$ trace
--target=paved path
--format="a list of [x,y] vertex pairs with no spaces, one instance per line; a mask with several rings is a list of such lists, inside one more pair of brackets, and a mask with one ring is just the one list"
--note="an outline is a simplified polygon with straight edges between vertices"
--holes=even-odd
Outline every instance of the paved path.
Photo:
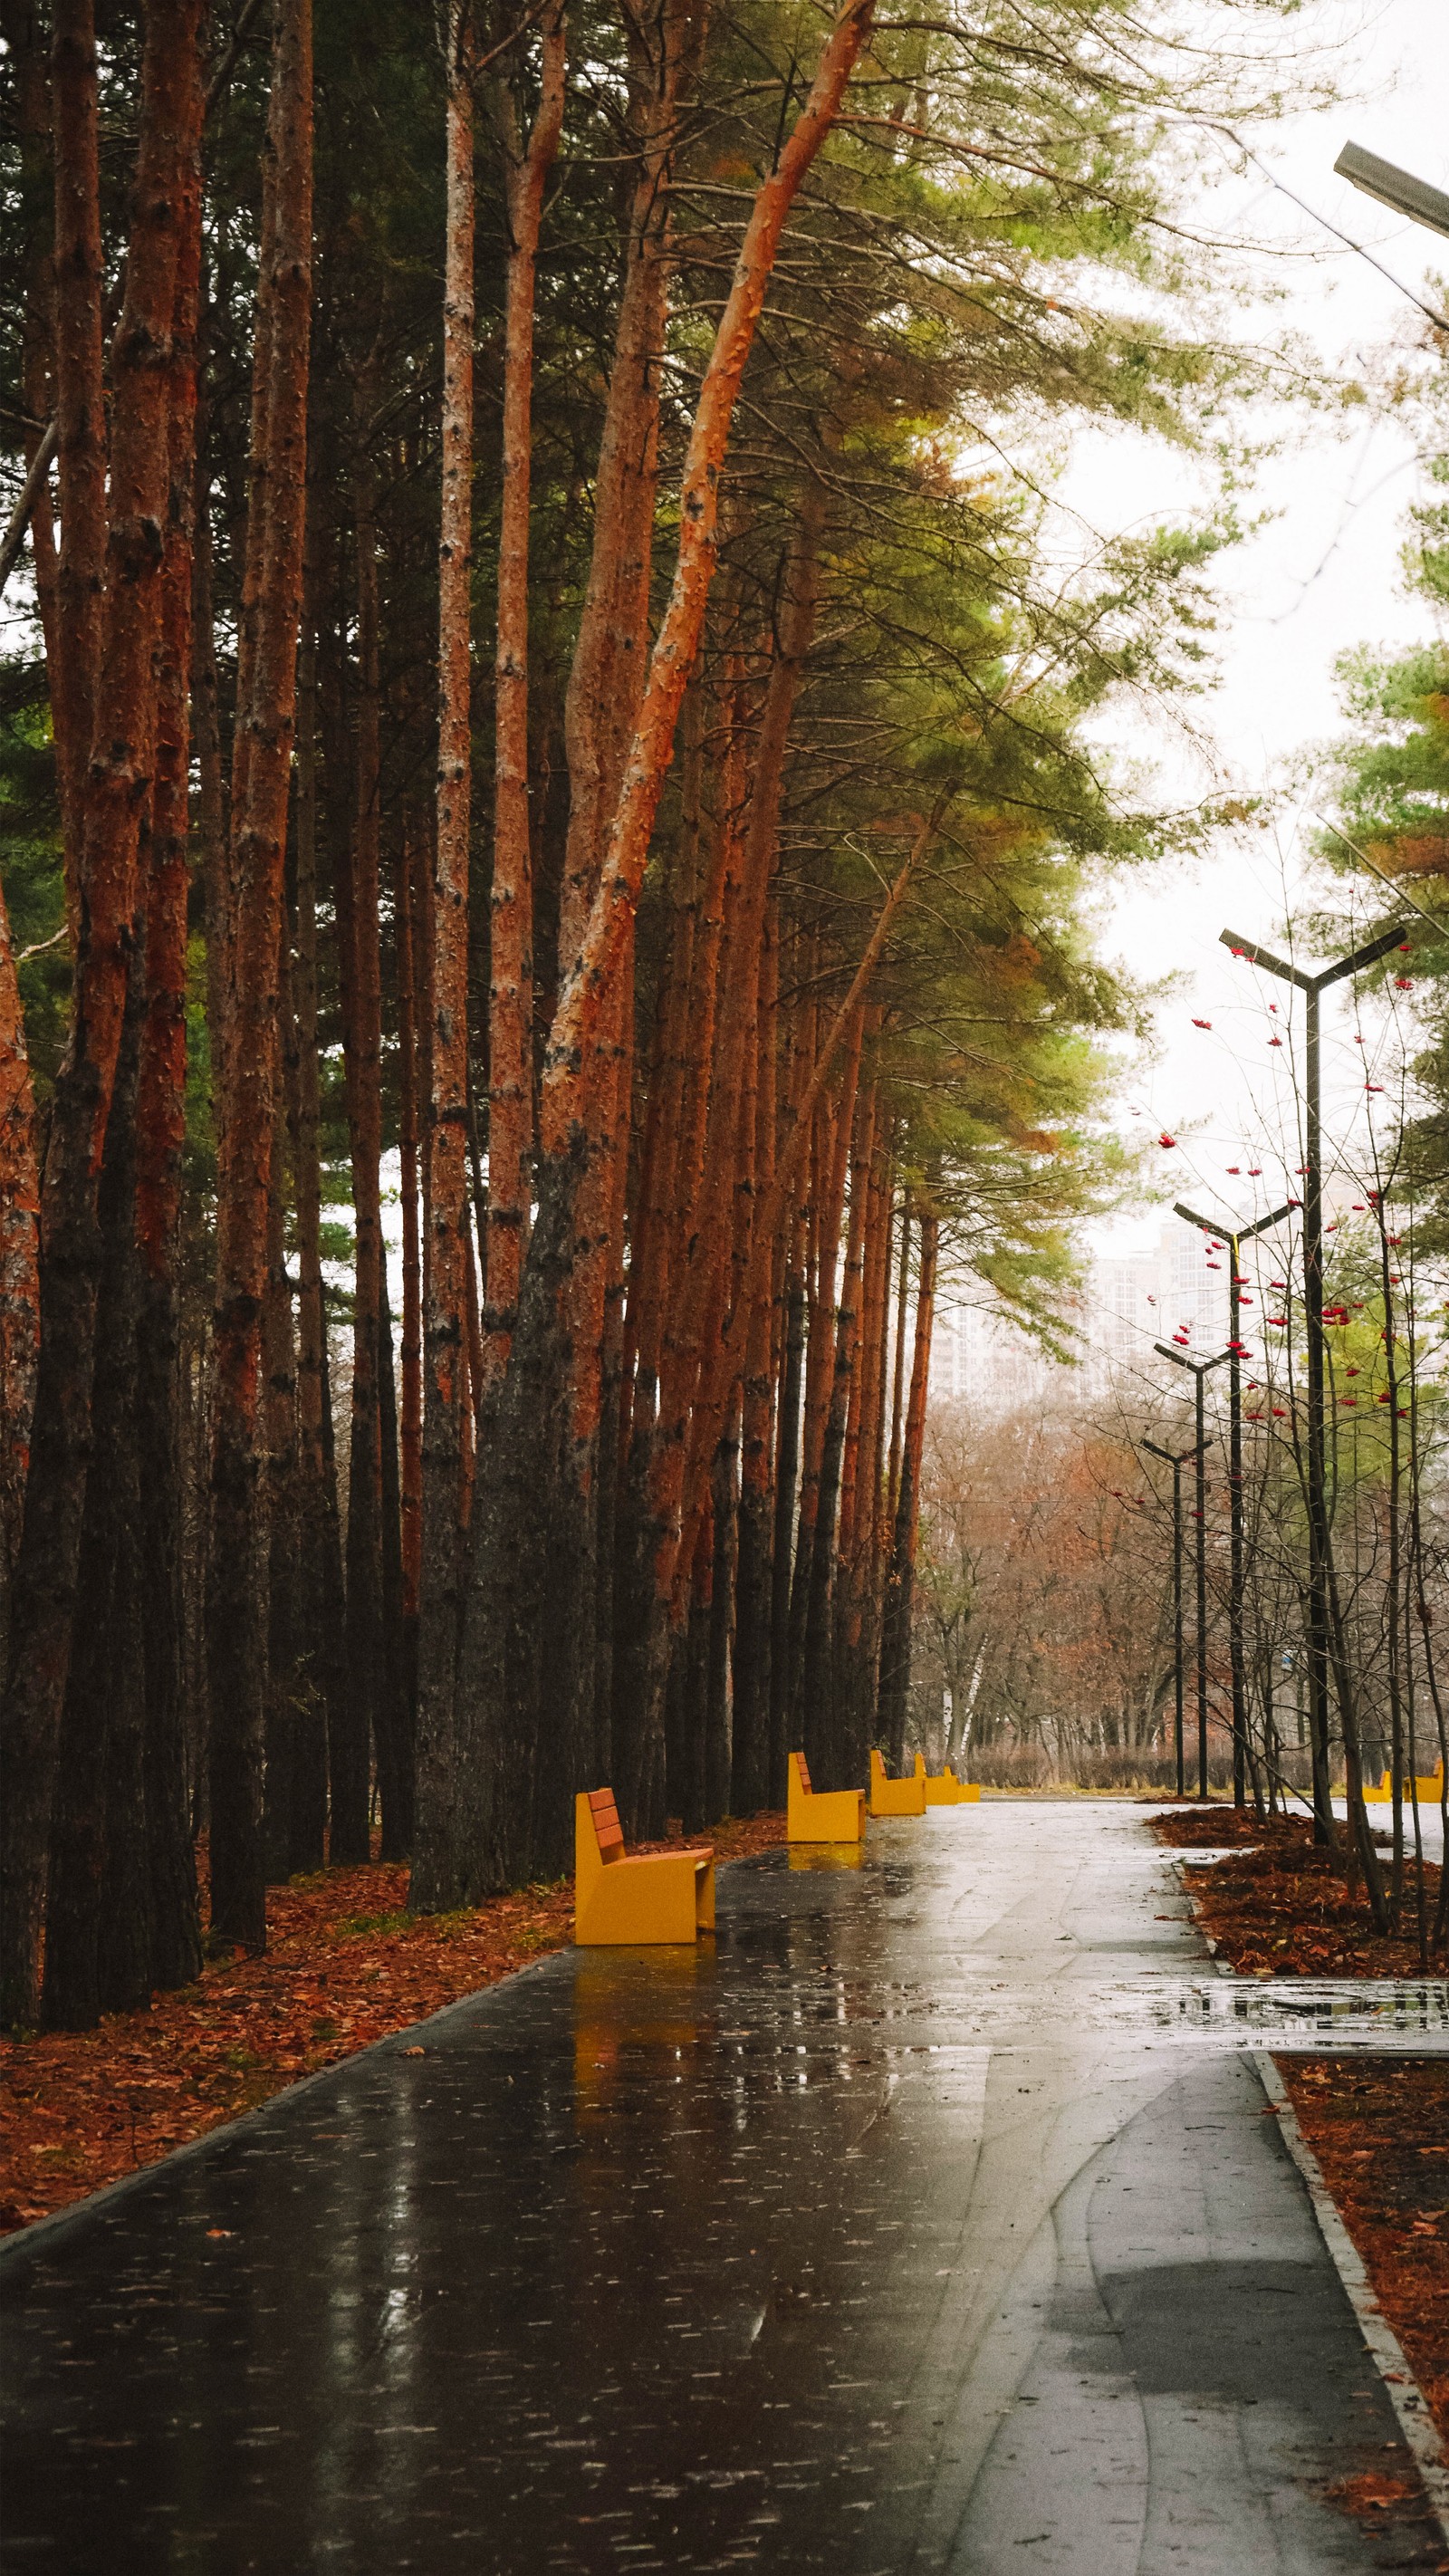
[[[795,1867],[779,1852],[724,1873],[715,1950],[564,1954],[341,2068],[7,2253],[8,2568],[117,2576],[355,2571],[831,2570],[833,2575],[1237,2576],[1443,2565],[1443,2539],[1427,2521],[1374,2540],[1324,2493],[1361,2469],[1413,2471],[1242,2044],[1281,2020],[1270,1994],[1213,1978],[1140,1811],[1108,1803],[1000,1803],[873,1829],[862,1867]],[[1423,1989],[1397,2044],[1444,2045],[1443,1989]],[[1339,2009],[1340,2042],[1371,2032]]]

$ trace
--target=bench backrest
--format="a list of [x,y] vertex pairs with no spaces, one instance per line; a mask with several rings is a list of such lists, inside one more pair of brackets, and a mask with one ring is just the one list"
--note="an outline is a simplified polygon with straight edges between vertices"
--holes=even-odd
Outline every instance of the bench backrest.
[[812,1794],[810,1777],[805,1755],[802,1751],[791,1756],[798,1767],[800,1786],[807,1795]]
[[601,1858],[606,1864],[624,1855],[624,1839],[614,1794],[611,1789],[605,1788],[588,1793],[590,1811]]

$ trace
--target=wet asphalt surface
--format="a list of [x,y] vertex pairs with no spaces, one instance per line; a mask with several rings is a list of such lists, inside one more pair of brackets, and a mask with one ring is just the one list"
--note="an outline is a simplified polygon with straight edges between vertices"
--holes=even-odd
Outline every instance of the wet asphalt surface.
[[1329,2490],[1366,2470],[1415,2481],[1408,2454],[1252,2067],[1261,2046],[1449,2046],[1444,1987],[1290,1990],[1215,1978],[1140,1810],[1112,1802],[1000,1802],[872,1828],[861,1864],[772,1852],[720,1875],[718,1940],[691,1951],[565,1953],[369,2052],[3,2252],[6,2491],[0,2564],[73,2576],[268,2571],[796,2570],[1214,2576],[1445,2565],[1443,2533],[1412,2509],[1386,2530],[1354,2519]]

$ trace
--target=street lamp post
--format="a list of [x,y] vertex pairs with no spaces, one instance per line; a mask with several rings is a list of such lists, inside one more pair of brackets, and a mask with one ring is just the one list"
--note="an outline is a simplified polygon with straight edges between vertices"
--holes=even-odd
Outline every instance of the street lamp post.
[[1207,1626],[1206,1573],[1205,1376],[1230,1355],[1224,1351],[1203,1362],[1194,1362],[1172,1346],[1159,1343],[1154,1346],[1161,1355],[1192,1373],[1195,1379],[1196,1518],[1198,1523],[1196,1565],[1197,1689],[1199,1798],[1208,1796]]
[[1224,1238],[1230,1255],[1229,1419],[1230,1429],[1229,1481],[1231,1565],[1229,1618],[1234,1752],[1234,1803],[1239,1809],[1245,1805],[1247,1728],[1243,1606],[1244,1562],[1241,1383],[1241,1296],[1240,1245],[1276,1226],[1292,1212],[1289,1203],[1247,1227],[1217,1226],[1180,1201],[1173,1212],[1212,1239]]
[[1184,1668],[1182,1510],[1181,1470],[1184,1464],[1197,1453],[1192,1448],[1180,1453],[1171,1452],[1144,1438],[1143,1448],[1171,1466],[1173,1477],[1173,1585],[1175,1652],[1175,1748],[1176,1794],[1180,1799],[1185,1795],[1184,1732],[1185,1672]]
[[1303,992],[1306,1006],[1304,1249],[1304,1292],[1307,1368],[1306,1474],[1309,1529],[1309,1589],[1307,1631],[1310,1721],[1316,1842],[1331,1842],[1333,1834],[1329,1748],[1328,1675],[1328,1595],[1329,1533],[1326,1502],[1325,1353],[1323,1326],[1323,1235],[1321,1137],[1320,997],[1330,985],[1362,971],[1404,941],[1404,925],[1398,925],[1312,976],[1229,929],[1219,934],[1223,945]]

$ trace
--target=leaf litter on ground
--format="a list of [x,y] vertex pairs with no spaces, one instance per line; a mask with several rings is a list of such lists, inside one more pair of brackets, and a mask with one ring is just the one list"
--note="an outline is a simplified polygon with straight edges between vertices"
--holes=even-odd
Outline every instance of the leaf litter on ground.
[[[416,1917],[407,1908],[408,1865],[376,1862],[299,1877],[268,1892],[269,1948],[260,1958],[231,1952],[208,1963],[198,1981],[135,2012],[106,2016],[95,2030],[0,2039],[0,2101],[5,2115],[0,2164],[0,2234],[25,2227],[252,2109],[302,2077],[345,2058],[565,1945],[572,1939],[572,1879],[531,1886],[459,1913]],[[714,1828],[707,1837],[723,1863],[784,1841],[785,1815],[763,1814]]]

